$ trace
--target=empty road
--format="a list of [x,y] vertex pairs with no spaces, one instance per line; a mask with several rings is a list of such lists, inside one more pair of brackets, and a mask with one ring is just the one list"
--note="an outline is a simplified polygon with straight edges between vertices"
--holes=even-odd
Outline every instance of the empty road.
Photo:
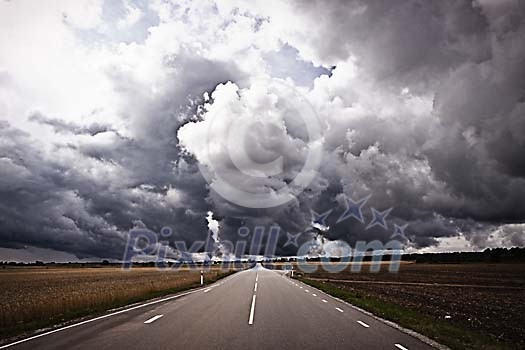
[[133,349],[294,349],[393,349],[433,349],[429,345],[300,282],[293,280],[279,272],[268,270],[258,266],[252,269],[240,272],[207,287],[136,307],[44,335],[35,337],[2,347],[12,349],[74,349],[78,350]]

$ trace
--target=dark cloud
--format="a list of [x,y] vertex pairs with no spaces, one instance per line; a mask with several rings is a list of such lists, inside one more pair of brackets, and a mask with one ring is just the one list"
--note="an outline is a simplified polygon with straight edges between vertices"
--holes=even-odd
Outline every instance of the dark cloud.
[[[52,127],[58,136],[51,153],[28,134],[3,121],[0,125],[0,246],[9,247],[34,246],[70,252],[81,258],[90,256],[122,258],[128,230],[138,223],[156,232],[166,225],[174,229],[173,239],[184,239],[188,244],[206,237],[208,210],[220,221],[220,239],[237,242],[239,226],[270,228],[274,224],[291,233],[303,232],[299,244],[314,237],[321,231],[312,228],[312,210],[320,214],[332,209],[322,234],[328,240],[342,239],[352,245],[359,240],[390,240],[395,226],[404,226],[412,248],[422,248],[438,244],[441,239],[462,235],[479,249],[496,244],[523,246],[525,210],[522,204],[525,193],[525,73],[525,8],[522,1],[354,1],[295,1],[292,6],[301,26],[278,34],[284,49],[264,53],[262,62],[287,66],[270,68],[274,75],[300,77],[301,84],[325,70],[309,64],[308,59],[336,66],[329,75],[322,75],[305,93],[321,119],[324,144],[323,158],[318,176],[298,198],[279,207],[267,209],[245,209],[226,200],[212,190],[200,173],[197,152],[189,152],[178,132],[191,130],[190,137],[197,147],[203,142],[195,131],[206,119],[206,102],[204,92],[212,93],[249,75],[237,68],[238,56],[231,60],[204,58],[210,47],[184,45],[161,57],[162,77],[152,83],[116,63],[107,73],[123,106],[118,115],[125,125],[124,131],[109,123],[76,123],[46,116],[45,111],[32,115],[29,120]],[[232,171],[230,178],[238,188],[259,186],[277,190],[297,174],[305,159],[304,127],[292,117],[285,120],[283,129],[259,128],[252,130],[246,149],[255,159],[267,161],[280,154],[285,157],[285,172],[272,178],[250,182]],[[364,223],[353,219],[337,222],[345,210],[344,196],[357,200],[372,195],[363,208]],[[388,226],[366,229],[372,218],[372,208],[379,210],[393,209],[387,218]],[[278,254],[297,254],[294,246],[284,247],[286,235],[281,233]],[[232,170],[232,160],[225,155],[220,162],[221,170]],[[262,32],[269,25],[277,25],[271,17],[256,30]],[[227,41],[220,33],[212,39],[218,42]],[[252,58],[250,49],[245,50],[247,60]],[[260,102],[261,95],[254,95],[253,101]],[[1,73],[0,84],[9,75]]]
[[56,118],[49,118],[38,112],[35,112],[29,116],[29,120],[39,123],[39,124],[48,125],[52,127],[56,133],[71,133],[77,135],[82,135],[84,134],[94,136],[100,133],[109,132],[116,132],[116,130],[109,125],[105,124],[93,123],[85,126],[79,125],[75,123],[69,122]]
[[[520,203],[525,196],[523,153],[525,129],[524,107],[525,9],[522,2],[409,1],[384,3],[380,1],[299,2],[295,4],[296,15],[315,24],[316,30],[298,40],[293,34],[289,40],[302,51],[303,56],[334,64],[354,57],[362,81],[350,80],[330,88],[330,95],[316,106],[331,128],[325,133],[326,151],[317,182],[296,201],[276,209],[244,213],[242,221],[225,221],[223,233],[233,232],[247,221],[254,225],[263,217],[291,232],[303,232],[310,224],[312,208],[318,212],[334,209],[328,221],[330,230],[323,235],[330,239],[343,239],[350,243],[363,239],[389,240],[393,225],[409,223],[407,234],[416,248],[437,244],[437,238],[455,236],[463,232],[481,249],[491,233],[510,222],[519,223],[525,221],[525,211]],[[340,200],[344,194],[357,199],[369,194],[373,196],[367,204],[365,218],[371,220],[370,209],[395,207],[389,217],[390,229],[366,229],[367,222],[336,222],[344,207]],[[431,99],[430,110],[422,112],[397,107],[407,104],[400,93],[405,89],[412,100]],[[383,116],[372,108],[355,115],[350,110],[367,102],[366,98],[393,109]],[[222,202],[217,195],[213,195],[219,213],[225,217],[241,215],[236,207]],[[331,80],[345,79],[345,72],[335,69]],[[517,233],[505,242],[514,245],[520,242]],[[326,105],[337,101],[343,107],[330,109]],[[514,228],[524,235],[522,226]],[[293,28],[303,34],[302,28]]]
[[380,80],[389,79],[399,82],[421,84],[430,83],[429,79],[433,78],[466,61],[480,62],[490,57],[490,43],[488,22],[480,7],[466,1],[391,1],[387,4],[383,1],[342,0],[329,3],[321,1],[295,1],[295,8],[300,16],[304,16],[317,24],[316,28],[306,40],[314,49],[317,57],[324,61],[336,63],[353,55],[370,72]]
[[[74,141],[56,142],[54,151],[48,156],[43,146],[28,134],[2,121],[0,132],[0,245],[6,247],[22,247],[30,245],[70,252],[79,257],[106,257],[122,259],[128,232],[138,220],[157,233],[165,225],[173,228],[173,239],[190,241],[206,238],[207,233],[205,216],[210,207],[206,201],[207,189],[194,160],[181,155],[177,144],[176,131],[191,115],[192,108],[187,106],[188,102],[214,87],[215,82],[234,78],[239,74],[234,67],[201,59],[192,62],[191,55],[168,59],[166,64],[177,67],[189,67],[188,73],[166,78],[167,84],[164,94],[153,99],[142,91],[138,85],[114,71],[112,75],[124,98],[130,102],[128,111],[132,125],[132,134],[124,137],[108,125],[93,124],[85,126],[46,117],[41,114],[33,114],[30,120],[52,126],[57,133],[68,133],[87,136]],[[196,68],[209,70],[205,75],[195,75]]]
[[[390,216],[393,222],[411,222],[408,230],[418,247],[433,244],[436,237],[457,235],[460,230],[480,232],[480,226],[462,224],[471,220],[480,222],[481,227],[497,227],[497,223],[524,222],[525,212],[519,203],[525,194],[525,183],[523,177],[524,116],[525,48],[523,44],[525,33],[525,8],[522,2],[409,1],[384,3],[379,1],[342,1],[338,2],[295,2],[298,14],[316,22],[316,32],[297,45],[308,45],[316,59],[334,63],[354,56],[361,73],[360,78],[368,79],[384,91],[402,91],[405,87],[411,96],[431,96],[434,102],[428,115],[412,115],[408,110],[395,110],[386,117],[377,115],[372,111],[357,118],[350,116],[333,128],[326,145],[338,149],[339,158],[332,158],[336,168],[323,169],[321,175],[331,183],[343,182],[343,190],[334,187],[331,197],[324,194],[324,202],[342,193],[356,198],[373,193],[371,202],[380,207],[396,207]],[[374,237],[381,237],[362,229],[364,225],[346,226],[331,229],[332,237],[350,240],[370,234]],[[339,92],[345,107],[350,108],[365,101],[355,89],[349,88],[354,80]],[[378,100],[377,104],[398,104],[399,100]],[[351,144],[344,145],[350,131]],[[341,109],[337,109],[336,113],[351,114]],[[327,208],[322,202],[315,205]]]

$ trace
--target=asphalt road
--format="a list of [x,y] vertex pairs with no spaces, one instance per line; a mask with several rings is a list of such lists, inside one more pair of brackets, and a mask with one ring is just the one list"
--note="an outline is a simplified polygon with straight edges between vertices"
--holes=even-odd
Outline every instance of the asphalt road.
[[10,349],[74,349],[78,350],[133,349],[343,349],[433,349],[429,345],[304,284],[291,279],[279,272],[258,267],[235,274],[210,286],[164,300],[122,311],[48,334],[6,346]]

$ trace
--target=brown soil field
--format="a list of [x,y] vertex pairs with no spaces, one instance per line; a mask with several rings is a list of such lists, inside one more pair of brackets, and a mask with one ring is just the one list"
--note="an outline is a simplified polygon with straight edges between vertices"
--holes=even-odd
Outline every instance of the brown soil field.
[[[198,286],[200,285],[200,273],[198,269],[193,271],[182,269],[178,271],[161,271],[155,268],[133,268],[127,272],[115,267],[95,268],[10,268],[0,270],[0,339],[26,331],[63,322],[73,318],[88,315],[167,293]],[[212,269],[204,274],[206,282],[210,282],[225,274],[217,269]]]
[[389,273],[386,264],[382,264],[379,273],[370,273],[367,266],[363,265],[362,272],[353,273],[348,269],[336,274],[325,272],[321,266],[315,273],[304,274],[305,278],[324,282],[359,296],[368,297],[395,304],[435,318],[445,320],[456,325],[488,335],[492,338],[518,345],[518,348],[525,348],[525,264],[426,264],[402,263],[398,273]]

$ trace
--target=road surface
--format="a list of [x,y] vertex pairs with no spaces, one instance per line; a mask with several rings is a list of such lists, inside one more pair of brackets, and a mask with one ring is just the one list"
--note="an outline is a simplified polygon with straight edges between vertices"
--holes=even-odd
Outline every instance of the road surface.
[[27,349],[35,350],[56,349],[92,350],[119,349],[133,350],[138,349],[311,349],[389,349],[396,350],[433,349],[429,345],[304,284],[291,279],[280,271],[273,271],[258,267],[237,273],[210,286],[176,296],[122,311],[56,331],[2,347],[14,350]]

